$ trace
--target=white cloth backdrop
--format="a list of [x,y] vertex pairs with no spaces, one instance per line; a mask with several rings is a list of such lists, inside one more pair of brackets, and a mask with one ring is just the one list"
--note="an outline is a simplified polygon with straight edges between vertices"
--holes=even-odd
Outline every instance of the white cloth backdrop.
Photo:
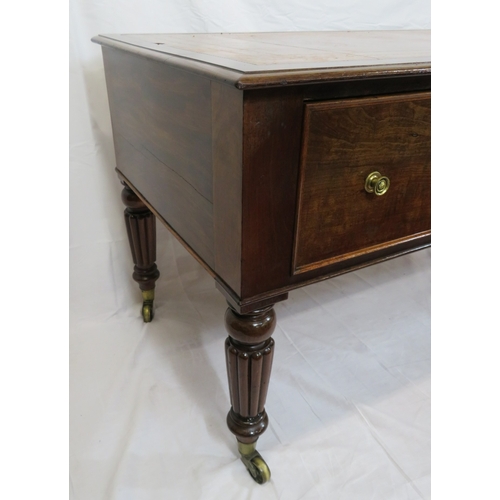
[[158,226],[158,264],[161,274],[157,289],[155,322],[145,325],[140,318],[140,292],[131,277],[132,267],[123,221],[119,182],[114,173],[114,155],[100,47],[89,42],[98,33],[199,32],[376,29],[429,29],[431,8],[427,0],[289,1],[176,1],[70,0],[70,277],[71,323],[70,354],[70,496],[71,500],[248,499],[295,499],[396,500],[430,498],[430,250],[419,252],[290,293],[289,300],[277,305],[276,353],[267,406],[271,424],[258,446],[272,469],[272,481],[264,486],[255,485],[236,455],[235,440],[224,425],[229,403],[223,348],[225,299],[215,290],[212,279],[162,226]]

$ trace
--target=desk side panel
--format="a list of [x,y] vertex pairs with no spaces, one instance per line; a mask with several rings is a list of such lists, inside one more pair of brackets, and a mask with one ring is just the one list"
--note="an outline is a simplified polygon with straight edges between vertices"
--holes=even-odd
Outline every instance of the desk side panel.
[[167,65],[118,50],[104,47],[103,52],[116,155],[117,167],[159,214],[211,269],[215,267],[214,262],[212,152],[211,93],[210,80]]

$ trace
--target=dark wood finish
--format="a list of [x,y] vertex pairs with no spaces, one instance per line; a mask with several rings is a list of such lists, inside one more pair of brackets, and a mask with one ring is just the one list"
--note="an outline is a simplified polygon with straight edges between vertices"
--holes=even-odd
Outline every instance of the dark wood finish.
[[295,210],[303,110],[303,96],[300,88],[287,88],[281,90],[271,89],[245,93],[244,113],[243,194],[242,243],[242,285],[241,298],[245,299],[261,292],[279,287],[290,275],[289,255],[293,246]]
[[111,103],[114,132],[121,135],[142,153],[149,153],[156,158],[170,170],[174,172],[211,203],[212,199],[211,136],[210,94],[211,90],[210,80],[189,74],[184,71],[137,57],[121,51],[110,50],[105,59],[105,70],[110,76],[108,84],[111,88]]
[[264,308],[272,305],[278,302],[286,300],[289,294],[284,291],[280,294],[276,294],[274,293],[270,295],[265,294],[260,298],[253,297],[247,301],[241,299],[237,296],[234,293],[228,286],[217,277],[215,277],[216,281],[215,283],[216,287],[224,296],[231,307],[240,314],[245,314],[250,313],[255,310]]
[[[360,97],[405,95],[430,89],[430,64],[427,59],[428,33],[363,32],[338,34],[258,34],[222,36],[206,35],[128,35],[96,37],[96,41],[104,45],[104,56],[118,169],[150,208],[216,278],[217,286],[236,310],[243,313],[285,299],[288,290],[424,247],[431,241],[426,230],[364,249],[354,249],[349,258],[341,262],[325,259],[317,269],[314,263],[294,262],[294,244],[297,220],[298,184],[305,110],[321,101],[332,102]],[[349,45],[354,48],[351,52],[338,49]],[[399,39],[395,53],[392,39]],[[249,51],[250,45],[260,48],[255,52]]]
[[265,74],[256,76],[242,76],[236,84],[237,88],[244,90],[263,88],[290,86],[308,84],[315,84],[329,82],[349,82],[361,79],[412,76],[424,76],[430,74],[430,68],[428,63],[418,64],[408,64],[381,66],[377,65],[346,71],[345,68],[339,68],[332,70],[315,70],[288,72],[286,75],[281,72]]
[[[271,475],[253,445],[269,424],[265,408],[274,348],[273,333],[276,323],[273,304],[287,298],[290,290],[429,246],[430,240],[430,81],[429,32],[385,32],[150,35],[104,35],[93,40],[102,44],[119,177],[129,186],[124,189],[127,225],[135,266],[134,277],[144,291],[151,290],[159,274],[154,263],[154,213],[205,267],[229,302],[224,323],[229,334],[225,346],[231,405],[226,424],[238,440],[241,457],[256,481],[265,482]],[[392,180],[388,193],[379,198],[364,191],[366,175],[376,170]],[[143,311],[145,321],[153,317]]]
[[242,126],[243,116],[243,93],[232,87],[216,82],[212,82],[212,149],[214,204],[215,272],[224,283],[239,296],[241,292],[241,234],[242,212],[242,166],[243,130]]
[[211,105],[211,88],[209,80],[157,62],[141,58],[129,53],[104,47],[104,60],[116,155],[117,167],[157,210],[161,215],[200,257],[213,269],[214,260],[213,211]]
[[[319,273],[314,268],[300,274],[293,274],[293,246],[296,222],[298,183],[304,109],[316,96],[320,99],[327,95],[337,99],[356,96],[359,91],[363,96],[370,95],[368,90],[371,84],[375,93],[383,86],[376,80],[352,87],[353,96],[345,84],[333,84],[329,87],[318,86],[316,95],[311,87],[261,90],[245,93],[244,138],[244,154],[242,270],[242,291],[239,302],[250,309],[252,301],[272,300],[272,298],[299,286],[323,279],[324,275],[333,276],[408,252],[410,247],[418,249],[428,245],[431,240],[426,232],[381,248],[375,247],[363,254],[354,254],[342,263],[330,262]],[[397,88],[400,96],[410,95],[415,86],[418,90],[430,83],[426,76],[421,79],[411,78],[399,78],[397,83],[385,81],[389,88]],[[423,182],[428,183],[428,169]],[[360,187],[364,190],[364,178]]]
[[[286,300],[290,291],[328,279],[372,265],[380,263],[397,257],[429,247],[431,243],[431,236],[428,234],[423,234],[397,244],[396,245],[377,249],[370,253],[357,255],[347,261],[343,261],[309,271],[302,274],[294,275],[288,280],[288,284],[278,288],[255,295],[247,299],[237,301],[237,310],[244,312],[250,311],[255,304],[266,305],[280,301]],[[228,291],[221,286],[220,283],[216,282],[217,288],[223,293],[226,298],[229,297]]]
[[231,409],[227,418],[228,427],[241,443],[254,443],[267,427],[268,419],[264,407],[268,389],[271,371],[274,348],[274,341],[271,337],[276,325],[276,316],[273,308],[271,306],[241,316],[231,308],[227,309],[225,319],[226,328],[229,334],[225,344],[226,359],[231,402]]
[[405,30],[399,31],[311,32],[253,33],[173,34],[104,35],[93,38],[95,42],[109,47],[124,48],[131,53],[205,76],[213,80],[232,85],[243,90],[348,80],[430,74],[430,30]]
[[158,279],[160,274],[155,263],[156,259],[156,236],[155,217],[148,208],[129,186],[123,183],[124,187],[122,191],[122,200],[126,207],[124,214],[126,227],[134,265],[133,279],[138,283],[141,290],[145,291],[154,289],[156,280]]
[[415,92],[420,91],[428,91],[431,87],[431,75],[429,74],[414,76],[407,76],[383,78],[376,78],[354,79],[346,81],[337,81],[332,83],[307,85],[303,86],[303,93],[304,101],[314,101],[327,100],[367,96],[379,96],[391,94],[405,93],[409,91]]
[[169,224],[158,212],[145,198],[130,182],[124,175],[124,174],[115,168],[115,170],[119,178],[123,183],[127,184],[130,189],[134,192],[156,217],[171,233],[184,247],[193,258],[198,261],[211,276],[215,278],[215,273],[206,263]]
[[[293,271],[298,273],[324,266],[384,247],[399,244],[420,234],[430,234],[430,93],[339,100],[306,104],[303,140]],[[372,171],[379,171],[390,179],[391,184],[387,193],[379,197],[365,191],[365,180]]]

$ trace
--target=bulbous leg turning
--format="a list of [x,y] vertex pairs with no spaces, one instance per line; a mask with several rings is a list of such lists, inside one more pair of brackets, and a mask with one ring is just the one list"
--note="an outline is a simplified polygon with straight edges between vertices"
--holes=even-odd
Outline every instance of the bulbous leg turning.
[[259,437],[265,430],[268,424],[268,418],[264,408],[270,377],[274,348],[274,341],[271,337],[275,327],[276,321],[275,313],[272,306],[242,315],[237,313],[230,307],[226,312],[225,323],[229,336],[226,340],[225,347],[227,368],[231,402],[231,407],[227,419],[228,428],[236,437],[241,458],[254,480],[260,484],[267,482],[271,476],[269,468],[264,460],[256,450],[256,443]]
[[160,274],[155,263],[156,257],[156,235],[155,216],[130,187],[123,182],[124,188],[122,191],[122,201],[127,207],[124,212],[125,222],[134,265],[133,279],[138,283],[142,293],[143,299],[143,303],[141,311],[144,322],[151,322],[154,316],[154,293],[155,283]]

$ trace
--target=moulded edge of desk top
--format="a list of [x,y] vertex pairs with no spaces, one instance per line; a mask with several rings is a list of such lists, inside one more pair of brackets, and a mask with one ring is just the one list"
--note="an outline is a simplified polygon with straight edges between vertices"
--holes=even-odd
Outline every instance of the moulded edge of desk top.
[[371,78],[409,76],[431,74],[431,66],[430,61],[419,61],[402,63],[398,61],[387,61],[380,62],[364,60],[351,63],[345,66],[311,68],[305,69],[292,69],[245,71],[229,68],[215,62],[203,61],[187,55],[173,54],[151,48],[146,48],[126,40],[126,36],[118,35],[99,35],[92,38],[93,42],[103,46],[125,51],[136,55],[175,66],[236,87],[241,90],[248,89],[275,87],[304,84],[325,83],[336,81]]

